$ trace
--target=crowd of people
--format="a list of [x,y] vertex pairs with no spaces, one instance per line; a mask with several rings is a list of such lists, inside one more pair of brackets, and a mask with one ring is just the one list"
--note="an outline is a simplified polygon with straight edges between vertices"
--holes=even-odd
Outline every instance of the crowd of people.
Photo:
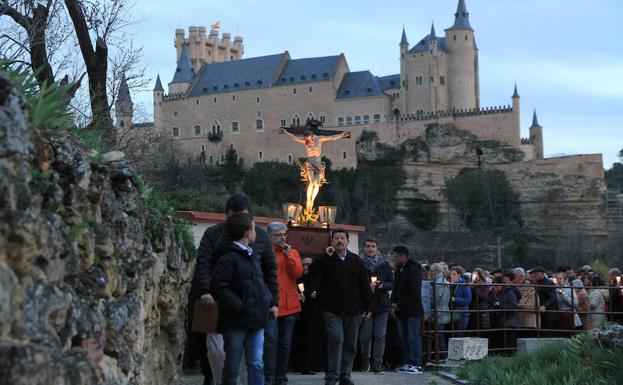
[[210,369],[205,368],[205,384],[224,385],[282,385],[288,382],[287,371],[293,368],[304,374],[325,370],[325,385],[353,385],[351,374],[355,364],[363,371],[381,374],[388,369],[408,374],[421,374],[423,359],[446,353],[449,338],[476,335],[488,338],[491,351],[505,354],[514,349],[516,337],[556,336],[601,327],[607,321],[623,323],[623,289],[621,285],[621,271],[612,268],[606,278],[586,265],[577,271],[563,266],[554,275],[541,268],[487,271],[476,267],[468,272],[461,266],[443,262],[429,264],[416,261],[406,246],[395,246],[387,257],[379,252],[377,239],[365,238],[360,255],[349,251],[349,232],[334,228],[330,234],[330,245],[318,259],[304,258],[287,242],[287,226],[280,222],[271,223],[265,231],[254,223],[248,199],[242,194],[235,194],[226,203],[227,220],[206,230],[199,246],[190,303],[218,308],[217,329],[201,335]]

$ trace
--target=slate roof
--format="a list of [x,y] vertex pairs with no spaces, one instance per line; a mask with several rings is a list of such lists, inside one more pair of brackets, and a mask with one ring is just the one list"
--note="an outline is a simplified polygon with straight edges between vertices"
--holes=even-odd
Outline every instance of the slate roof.
[[370,71],[360,71],[356,72],[350,72],[345,74],[343,78],[337,93],[336,99],[358,98],[365,97],[381,96],[384,95],[377,81],[376,77],[371,74]]
[[455,21],[452,27],[449,28],[449,30],[458,29],[465,29],[472,30],[469,20],[469,13],[466,8],[465,1],[463,0],[459,0],[459,1],[455,15]]
[[158,73],[155,86],[153,90],[154,91],[164,91],[159,75]]
[[[431,39],[431,35],[429,34],[417,43],[414,47],[409,50],[409,53],[417,53],[424,52],[428,51],[428,46]],[[437,40],[438,49],[447,52],[446,43],[445,37],[437,37],[433,36],[432,38]]]
[[283,60],[285,53],[223,62],[212,63],[204,65],[198,74],[198,78],[190,91],[190,96],[196,96],[206,94],[265,88],[270,87],[272,80],[280,62]]
[[334,56],[320,57],[288,60],[277,82],[278,85],[305,83],[311,81],[329,80],[332,79],[339,61],[340,55]]
[[403,27],[401,40],[399,45],[407,45],[409,44],[407,40],[405,29],[404,27]]
[[117,101],[118,102],[132,102],[128,86],[125,75],[122,75],[122,77],[120,85],[118,90]]
[[533,119],[532,124],[530,128],[543,128],[539,125],[537,117],[536,110],[534,110],[533,115]]
[[393,74],[395,75],[390,75],[376,78],[377,82],[382,90],[385,90],[395,88],[399,88],[400,86],[400,74]]
[[194,75],[194,70],[191,63],[188,52],[187,46],[184,45],[179,59],[177,63],[177,67],[171,84],[182,83],[192,83]]

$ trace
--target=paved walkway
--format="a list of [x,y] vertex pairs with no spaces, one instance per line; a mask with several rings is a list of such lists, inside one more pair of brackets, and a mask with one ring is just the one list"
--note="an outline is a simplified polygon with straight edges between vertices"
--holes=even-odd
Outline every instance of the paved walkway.
[[[421,374],[413,375],[394,372],[387,372],[382,375],[376,375],[371,373],[353,372],[353,380],[356,385],[403,385],[407,384],[412,385],[448,385],[452,384],[431,372],[425,372]],[[288,385],[323,385],[324,372],[314,375],[303,375],[288,373]],[[203,385],[203,377],[199,375],[188,375],[183,378],[182,385]]]

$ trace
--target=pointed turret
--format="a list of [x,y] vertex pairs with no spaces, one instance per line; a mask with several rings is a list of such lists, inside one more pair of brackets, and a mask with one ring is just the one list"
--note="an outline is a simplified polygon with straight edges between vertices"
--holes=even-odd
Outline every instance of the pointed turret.
[[437,38],[436,35],[434,24],[434,22],[432,22],[431,29],[429,36],[432,40],[432,38]]
[[530,128],[541,128],[543,127],[539,125],[537,117],[536,110],[534,110],[533,115],[533,119],[532,124]]
[[453,25],[450,29],[465,29],[472,30],[469,20],[469,13],[466,8],[465,2],[464,0],[460,0],[457,7],[457,11],[455,14],[455,20]]
[[118,91],[117,102],[132,102],[125,74],[123,74],[122,77],[120,85]]
[[191,83],[194,76],[194,70],[190,60],[188,48],[185,44],[182,49],[180,57],[177,63],[177,66],[175,74],[171,84],[186,83]]
[[130,128],[132,124],[133,114],[133,102],[132,102],[125,74],[123,74],[120,85],[118,91],[117,98],[115,104],[116,126],[118,129],[126,127]]
[[512,98],[518,98],[520,97],[518,93],[517,86],[517,85],[515,82],[514,92],[512,96]]
[[403,27],[403,28],[401,40],[399,45],[401,46],[403,45],[407,45],[409,44],[407,40],[406,34],[404,26]]
[[160,78],[158,73],[155,86],[153,90],[155,92],[162,92],[164,91]]

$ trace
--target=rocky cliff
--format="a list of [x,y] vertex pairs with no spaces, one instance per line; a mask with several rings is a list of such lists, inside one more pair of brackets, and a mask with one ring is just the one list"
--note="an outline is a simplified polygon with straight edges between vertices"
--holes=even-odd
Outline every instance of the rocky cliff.
[[[469,131],[451,124],[430,124],[422,135],[406,141],[397,149],[378,142],[378,138],[371,136],[358,144],[358,153],[361,159],[372,160],[394,156],[399,150],[401,159],[397,164],[407,172],[407,180],[397,193],[397,214],[394,221],[395,228],[387,233],[400,233],[398,241],[417,245],[419,250],[433,259],[441,255],[480,255],[486,261],[486,254],[495,254],[497,250],[489,245],[483,245],[477,234],[468,234],[455,212],[445,199],[443,189],[447,180],[456,175],[464,168],[496,169],[504,171],[514,189],[520,196],[521,212],[527,230],[534,235],[530,253],[554,259],[558,253],[561,264],[564,256],[581,252],[588,259],[605,255],[610,233],[604,210],[604,196],[606,189],[604,181],[603,166],[600,155],[581,155],[551,159],[524,161],[524,155],[522,151],[506,143],[492,140],[483,140]],[[425,231],[414,226],[413,209],[416,205],[424,215],[429,207],[436,207],[439,212],[436,222]],[[455,242],[442,234],[453,233]]]
[[30,127],[24,99],[14,90],[10,80],[0,73],[0,384],[22,385],[141,384],[176,384],[180,373],[186,300],[192,271],[191,258],[173,231],[171,218],[145,206],[132,167],[117,154],[98,156],[92,153],[75,137],[60,130],[52,131]]

